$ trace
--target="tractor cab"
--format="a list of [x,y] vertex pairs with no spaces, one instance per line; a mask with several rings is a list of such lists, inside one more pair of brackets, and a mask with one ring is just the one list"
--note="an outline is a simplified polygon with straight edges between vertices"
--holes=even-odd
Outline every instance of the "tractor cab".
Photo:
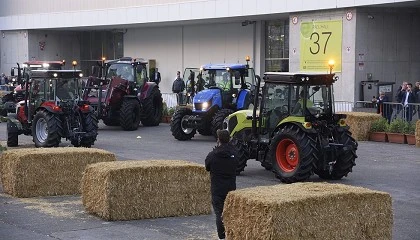
[[262,121],[259,129],[261,134],[272,134],[279,124],[280,126],[283,121],[287,122],[288,118],[299,119],[303,122],[310,122],[323,116],[329,116],[329,120],[334,112],[332,85],[337,79],[333,74],[325,74],[285,73],[276,73],[266,73],[264,79],[265,83],[262,89],[262,100],[258,107]]

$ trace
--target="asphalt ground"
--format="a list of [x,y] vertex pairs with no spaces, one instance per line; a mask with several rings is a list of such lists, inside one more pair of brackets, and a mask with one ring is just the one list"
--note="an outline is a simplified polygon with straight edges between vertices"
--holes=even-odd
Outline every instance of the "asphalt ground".
[[[217,239],[214,214],[201,216],[175,217],[144,220],[108,222],[86,213],[83,207],[80,196],[68,196],[25,198],[16,198],[4,193],[0,186],[0,240],[15,239],[32,240],[61,239],[65,240],[82,239],[157,239],[161,240],[172,239]],[[398,240],[407,240],[420,239],[420,148],[403,144],[378,143],[370,142],[359,142],[357,164],[347,178],[332,182],[364,187],[387,192],[392,195],[394,216],[393,239]],[[121,160],[172,159],[181,159],[204,164],[204,160],[207,154],[215,145],[215,138],[197,135],[193,140],[183,142],[175,140],[172,136],[168,124],[162,124],[157,127],[141,127],[136,131],[129,132],[123,131],[118,127],[108,127],[100,124],[98,139],[94,147],[103,149],[113,152]],[[243,188],[257,186],[281,184],[271,172],[264,170],[256,160],[249,160],[248,165],[242,175],[237,177],[237,188]],[[19,140],[20,147],[33,147],[32,137],[20,135]],[[4,145],[6,138],[6,123],[0,123],[0,139]],[[316,176],[313,176],[309,181],[323,181]],[[63,141],[61,146],[69,146],[69,142]],[[341,219],[331,219],[332,224]]]

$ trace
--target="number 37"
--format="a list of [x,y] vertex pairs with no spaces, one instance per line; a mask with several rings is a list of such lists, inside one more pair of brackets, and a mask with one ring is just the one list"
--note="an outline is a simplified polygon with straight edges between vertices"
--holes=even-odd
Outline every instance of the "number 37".
[[[310,47],[310,52],[314,55],[318,54],[321,48],[320,41],[320,34],[317,32],[315,32],[311,34],[310,38],[311,42],[312,40],[313,46]],[[321,34],[326,36],[327,37],[324,44],[323,49],[323,54],[325,54],[327,49],[328,43],[329,40],[332,34],[332,32],[322,32]]]

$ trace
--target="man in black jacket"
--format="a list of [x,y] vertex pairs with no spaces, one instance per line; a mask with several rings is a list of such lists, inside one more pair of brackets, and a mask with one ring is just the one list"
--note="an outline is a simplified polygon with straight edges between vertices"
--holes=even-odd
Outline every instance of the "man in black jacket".
[[236,150],[229,144],[230,137],[228,130],[217,130],[217,145],[208,155],[205,160],[205,164],[206,170],[210,172],[211,178],[211,185],[212,203],[216,218],[216,223],[219,239],[225,239],[225,230],[222,219],[222,214],[225,200],[228,192],[236,189],[236,168],[238,163]]

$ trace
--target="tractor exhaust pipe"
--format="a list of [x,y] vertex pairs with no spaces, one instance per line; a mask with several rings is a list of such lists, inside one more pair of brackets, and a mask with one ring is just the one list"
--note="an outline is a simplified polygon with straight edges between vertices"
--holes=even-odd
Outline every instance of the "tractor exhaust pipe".
[[261,78],[257,75],[256,74],[257,84],[255,91],[254,101],[253,105],[254,104],[252,119],[252,126],[251,133],[252,137],[256,137],[257,128],[256,123],[257,118],[256,115],[257,107],[259,96],[260,86],[261,82]]

